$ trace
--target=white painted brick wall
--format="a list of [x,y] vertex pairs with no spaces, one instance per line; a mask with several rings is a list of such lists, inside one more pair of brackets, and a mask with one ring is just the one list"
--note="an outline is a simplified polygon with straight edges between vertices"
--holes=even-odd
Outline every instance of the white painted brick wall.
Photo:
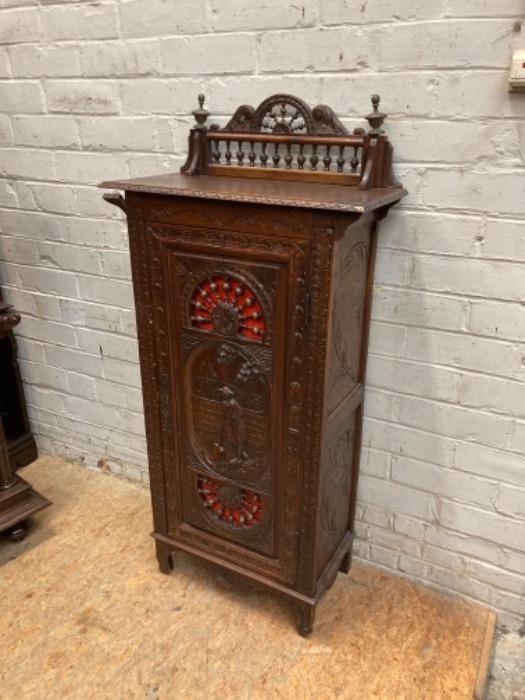
[[369,93],[381,92],[400,175],[411,194],[382,226],[375,289],[356,544],[359,555],[380,565],[491,605],[513,625],[525,616],[525,284],[525,95],[509,95],[506,82],[511,49],[525,44],[523,0],[329,0],[271,3],[254,0],[200,0],[175,4],[166,0],[0,0],[0,274],[8,297],[25,316],[19,332],[20,357],[32,422],[41,449],[147,482],[146,455],[126,231],[119,211],[103,202],[95,184],[104,178],[142,175],[179,168],[198,91],[206,92],[211,113],[224,117],[242,102],[255,104],[273,92],[289,92],[333,106],[349,126],[369,110]]

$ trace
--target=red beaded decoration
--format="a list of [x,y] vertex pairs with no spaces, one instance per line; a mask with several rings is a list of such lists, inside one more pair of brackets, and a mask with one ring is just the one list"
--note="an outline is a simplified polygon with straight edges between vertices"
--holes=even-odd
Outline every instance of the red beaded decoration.
[[236,528],[245,528],[254,526],[259,522],[262,516],[263,504],[260,496],[252,491],[227,484],[222,485],[212,479],[200,476],[197,483],[198,491],[204,505],[215,519],[228,526]]
[[190,302],[191,325],[202,330],[213,331],[226,335],[240,335],[253,340],[262,340],[265,330],[265,322],[263,310],[259,301],[250,287],[235,277],[215,275],[201,282],[194,290]]

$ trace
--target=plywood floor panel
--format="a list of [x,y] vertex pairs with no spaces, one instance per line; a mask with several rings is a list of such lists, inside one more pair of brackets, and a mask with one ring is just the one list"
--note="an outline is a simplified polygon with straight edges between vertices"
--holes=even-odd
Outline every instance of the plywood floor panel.
[[185,555],[176,555],[175,571],[169,578],[159,573],[149,532],[151,528],[149,493],[139,486],[48,456],[24,470],[24,476],[54,504],[37,516],[35,526],[24,543],[16,544],[0,538],[0,647],[1,653],[0,690],[1,698],[60,698],[233,699],[282,698],[420,700],[471,700],[484,669],[488,633],[490,643],[493,615],[486,610],[370,567],[354,564],[350,576],[339,575],[335,585],[319,606],[315,633],[307,640],[296,633],[288,604],[265,594],[240,593],[224,589],[208,571]]

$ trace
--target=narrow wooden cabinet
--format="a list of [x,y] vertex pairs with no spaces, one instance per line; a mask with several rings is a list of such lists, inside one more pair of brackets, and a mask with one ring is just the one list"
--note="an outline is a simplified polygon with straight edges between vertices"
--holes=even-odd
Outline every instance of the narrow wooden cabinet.
[[161,571],[170,572],[178,548],[289,597],[297,606],[299,631],[307,635],[312,629],[316,604],[340,571],[349,571],[361,438],[361,416],[377,223],[405,193],[392,174],[392,148],[381,128],[384,116],[374,95],[369,132],[357,128],[351,135],[327,106],[310,107],[290,95],[275,95],[256,108],[241,106],[225,127],[208,126],[202,96],[194,113],[197,125],[190,133],[188,159],[180,174],[105,183],[104,187],[125,190],[127,196],[108,194],[104,197],[127,213],[138,326],[156,545]]

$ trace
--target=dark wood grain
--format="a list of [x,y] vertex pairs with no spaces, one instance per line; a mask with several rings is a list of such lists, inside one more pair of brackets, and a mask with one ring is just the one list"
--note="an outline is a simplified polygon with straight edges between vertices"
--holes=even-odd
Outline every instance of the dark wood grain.
[[[0,412],[0,532],[6,531],[14,541],[23,540],[26,534],[30,517],[51,503],[32,489],[30,485],[16,474],[11,464],[6,433],[4,429],[3,416]],[[0,301],[0,342],[10,337],[13,329],[20,323],[21,317],[5,302]],[[10,366],[0,365],[0,375],[5,379],[11,370]],[[16,396],[8,397],[7,405],[12,405],[15,400],[23,400],[23,395],[19,396],[16,390]],[[2,387],[12,391],[17,389],[17,384],[10,384],[4,380]],[[10,356],[10,361],[16,358]]]
[[403,188],[376,188],[369,190],[362,190],[356,187],[332,185],[328,184],[288,182],[285,186],[280,182],[257,179],[227,178],[209,175],[194,177],[177,174],[167,174],[150,177],[102,182],[100,186],[104,188],[123,190],[127,192],[140,192],[201,199],[280,206],[362,213],[375,210],[398,201],[407,193]]
[[[4,326],[4,332],[0,334],[0,366],[1,370],[0,393],[0,415],[2,419],[7,442],[7,448],[10,464],[13,470],[25,466],[37,458],[36,444],[30,428],[23,388],[17,356],[17,344],[13,332],[5,326],[12,323],[13,315],[11,315],[11,321],[0,321]],[[0,308],[3,304],[1,286],[0,288]],[[4,304],[3,309],[9,308]]]
[[[359,463],[366,355],[377,223],[405,193],[390,171],[392,150],[381,129],[384,118],[374,98],[368,135],[361,129],[350,136],[330,109],[322,105],[311,110],[300,99],[280,94],[262,102],[258,109],[242,105],[223,129],[208,125],[203,95],[194,113],[197,124],[190,133],[188,158],[180,174],[106,182],[101,186],[126,191],[126,198],[105,195],[107,200],[127,212],[144,396],[156,548],[160,571],[170,573],[176,550],[189,552],[233,576],[240,576],[288,598],[295,607],[300,634],[312,632],[317,602],[339,573],[349,571]],[[358,157],[339,156],[332,148],[360,149]],[[213,144],[224,143],[226,149],[218,153]]]

